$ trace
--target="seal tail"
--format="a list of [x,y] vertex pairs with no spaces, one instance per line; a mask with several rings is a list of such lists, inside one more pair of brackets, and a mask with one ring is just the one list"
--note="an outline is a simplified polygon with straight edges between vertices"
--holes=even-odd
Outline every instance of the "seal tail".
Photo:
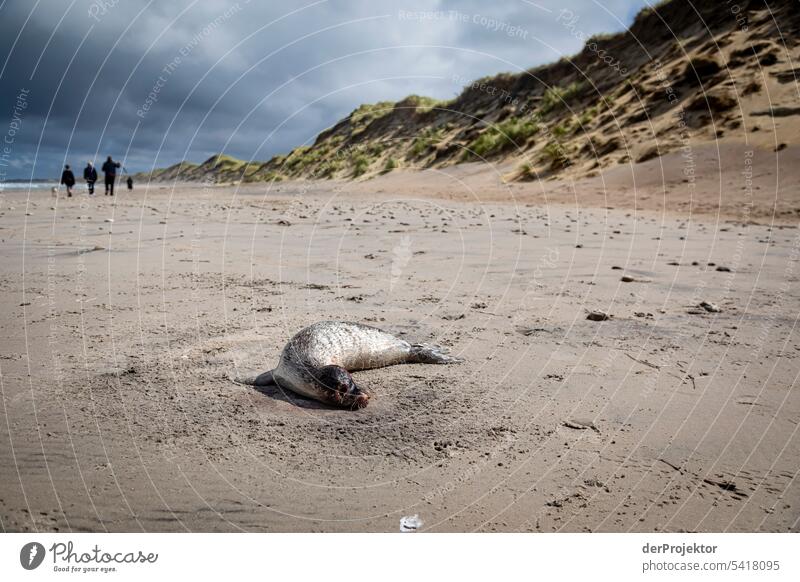
[[264,386],[275,385],[276,383],[273,376],[273,371],[267,371],[255,377],[232,377],[231,380],[235,383],[243,385],[258,386]]
[[408,360],[409,363],[442,364],[453,364],[463,362],[463,358],[448,355],[446,348],[437,345],[421,344],[411,344],[411,349],[410,356]]

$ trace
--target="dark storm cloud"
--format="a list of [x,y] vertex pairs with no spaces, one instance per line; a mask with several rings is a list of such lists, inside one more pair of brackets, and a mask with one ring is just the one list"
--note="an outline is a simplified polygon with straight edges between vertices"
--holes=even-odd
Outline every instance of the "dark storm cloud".
[[110,154],[123,160],[130,171],[168,165],[184,158],[199,161],[220,150],[245,159],[265,159],[309,140],[363,102],[399,99],[413,92],[447,99],[461,91],[454,78],[471,79],[503,71],[518,71],[578,51],[582,42],[557,22],[558,10],[568,9],[580,16],[577,27],[585,34],[623,29],[644,0],[603,2],[510,0],[488,3],[482,0],[396,1],[337,0],[308,2],[238,0],[149,2],[128,0],[42,0],[27,2],[5,2],[0,9],[0,58],[4,62],[0,86],[0,119],[11,122],[20,91],[27,90],[26,107],[19,117],[10,153],[6,155],[6,177],[55,177],[64,161],[75,165]]

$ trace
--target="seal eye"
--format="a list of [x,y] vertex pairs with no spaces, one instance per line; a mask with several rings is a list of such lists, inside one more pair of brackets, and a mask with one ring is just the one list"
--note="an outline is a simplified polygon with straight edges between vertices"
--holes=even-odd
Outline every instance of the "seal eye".
[[348,375],[346,380],[343,384],[344,391],[349,395],[356,395],[361,393],[360,389],[356,385],[353,379]]

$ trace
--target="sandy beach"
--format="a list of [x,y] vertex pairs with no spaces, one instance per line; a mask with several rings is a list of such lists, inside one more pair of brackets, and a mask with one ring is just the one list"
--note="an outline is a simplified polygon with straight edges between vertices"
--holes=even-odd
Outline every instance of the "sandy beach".
[[[700,172],[694,199],[686,193],[677,157],[651,160],[633,172],[667,171],[649,184],[615,168],[588,182],[538,182],[504,185],[501,173],[464,164],[448,171],[406,172],[363,182],[305,182],[221,187],[153,184],[113,197],[50,198],[50,194],[5,191],[0,225],[5,253],[0,258],[3,421],[0,425],[0,520],[8,531],[397,531],[401,517],[419,514],[423,531],[799,531],[800,401],[798,390],[800,280],[796,146],[784,150],[787,172],[775,177],[775,152],[756,151],[755,189],[742,188],[742,146],[732,146],[728,171]],[[372,324],[411,340],[439,343],[466,360],[455,366],[406,365],[355,373],[356,381],[373,395],[368,407],[359,411],[335,410],[276,389],[241,386],[229,378],[271,370],[286,340],[307,324],[330,318]],[[589,312],[605,312],[606,321],[587,320]]]

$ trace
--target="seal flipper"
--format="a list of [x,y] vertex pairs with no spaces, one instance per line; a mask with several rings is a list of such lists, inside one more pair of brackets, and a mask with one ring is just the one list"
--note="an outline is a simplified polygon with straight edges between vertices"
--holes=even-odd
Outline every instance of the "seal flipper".
[[253,380],[253,386],[261,386],[276,385],[276,382],[273,376],[273,370],[262,373]]
[[231,378],[232,381],[238,384],[256,386],[263,386],[276,385],[276,382],[273,376],[273,371],[267,371],[255,377],[248,377],[244,378],[236,377]]
[[463,362],[462,358],[451,356],[447,354],[445,348],[436,345],[420,344],[411,344],[411,348],[408,363],[444,364],[451,364]]

